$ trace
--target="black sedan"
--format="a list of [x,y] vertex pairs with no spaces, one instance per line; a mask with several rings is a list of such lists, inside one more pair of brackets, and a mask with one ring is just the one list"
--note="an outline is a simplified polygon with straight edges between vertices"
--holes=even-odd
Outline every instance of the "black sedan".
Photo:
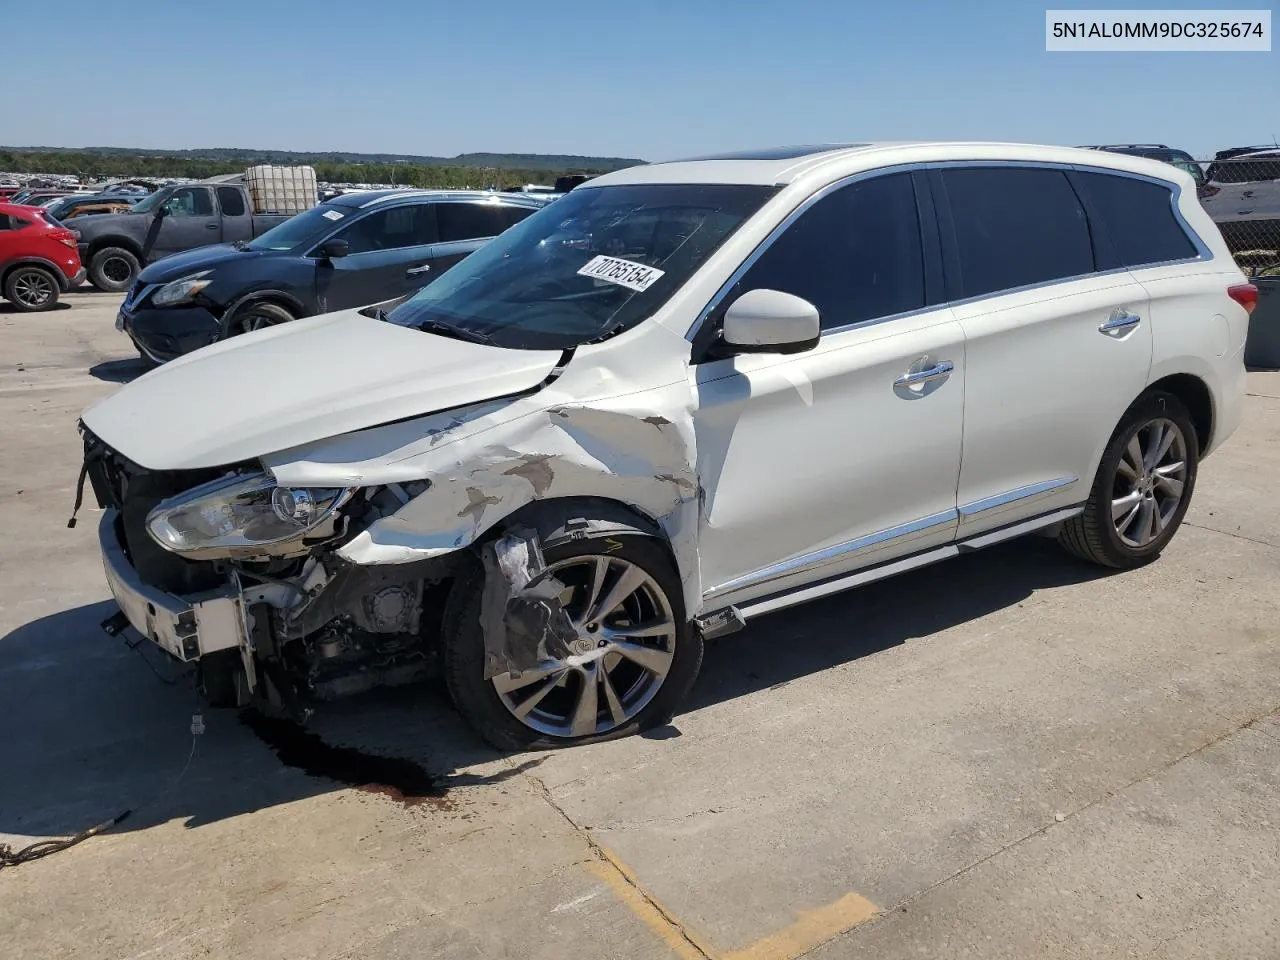
[[345,194],[292,218],[248,242],[204,247],[166,257],[145,268],[132,286],[117,317],[116,327],[128,334],[143,357],[159,364],[223,338],[302,317],[388,301],[411,295],[493,237],[549,203],[551,198],[475,191],[419,191],[395,190]]

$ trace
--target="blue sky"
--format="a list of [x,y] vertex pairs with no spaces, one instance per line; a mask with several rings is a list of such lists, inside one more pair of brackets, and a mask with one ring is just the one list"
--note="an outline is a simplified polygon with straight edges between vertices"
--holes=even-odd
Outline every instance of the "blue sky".
[[[644,3],[368,0],[338,3],[223,0],[212,4],[147,0],[62,0],[56,6],[60,28],[38,4],[11,2],[0,21],[6,39],[0,95],[0,143],[11,145],[185,147],[219,146],[447,155],[471,151],[596,154],[659,159],[705,151],[778,144],[874,139],[1004,139],[1061,143],[1160,141],[1205,154],[1230,145],[1267,142],[1279,135],[1280,53],[1047,53],[1044,49],[1044,5],[1006,2],[759,0],[648,0]],[[1248,3],[1202,3],[1196,9],[1238,9]]]

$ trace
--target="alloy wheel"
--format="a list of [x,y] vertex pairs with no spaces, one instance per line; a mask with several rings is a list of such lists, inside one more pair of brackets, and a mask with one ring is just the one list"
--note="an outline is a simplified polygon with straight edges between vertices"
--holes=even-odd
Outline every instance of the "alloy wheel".
[[549,565],[547,573],[566,586],[559,598],[577,633],[564,659],[547,660],[515,676],[503,673],[491,681],[506,709],[526,726],[541,733],[561,737],[582,737],[607,733],[630,721],[654,699],[671,669],[674,658],[677,632],[670,602],[657,582],[639,566],[621,558],[604,556],[578,556]]
[[13,287],[14,298],[25,307],[37,308],[46,304],[54,295],[54,287],[52,279],[42,271],[26,271],[16,278]]
[[1141,426],[1131,437],[1117,464],[1112,489],[1112,520],[1117,534],[1126,547],[1144,548],[1161,536],[1175,516],[1182,500],[1188,473],[1187,443],[1182,431],[1173,421],[1166,418],[1156,418]]
[[264,315],[250,313],[240,321],[241,332],[246,333],[264,329],[275,325],[276,321],[272,318]]

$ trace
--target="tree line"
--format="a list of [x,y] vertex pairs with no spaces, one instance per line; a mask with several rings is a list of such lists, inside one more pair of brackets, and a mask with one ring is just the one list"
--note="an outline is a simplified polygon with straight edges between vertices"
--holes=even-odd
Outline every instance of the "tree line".
[[[88,180],[117,177],[201,179],[218,175],[241,173],[250,162],[227,161],[158,155],[113,153],[108,154],[74,151],[27,151],[7,149],[0,151],[0,171],[8,173],[72,175]],[[334,183],[366,183],[391,184],[427,188],[464,188],[509,187],[531,182],[549,183],[562,174],[604,172],[580,168],[558,170],[484,166],[346,163],[320,161],[313,164],[319,181]]]

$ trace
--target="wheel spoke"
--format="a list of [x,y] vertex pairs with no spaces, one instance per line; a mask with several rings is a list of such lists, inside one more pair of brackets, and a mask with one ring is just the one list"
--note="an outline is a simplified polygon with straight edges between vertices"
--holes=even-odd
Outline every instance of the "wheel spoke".
[[606,704],[615,727],[626,722],[626,714],[619,699],[607,669],[601,668],[599,672],[600,680],[604,692]]
[[545,680],[543,685],[522,702],[512,708],[512,711],[517,718],[524,719],[558,684],[560,679],[557,675]]
[[1165,519],[1160,505],[1152,501],[1150,510],[1151,516],[1151,534],[1152,538],[1157,537],[1162,533],[1166,525]]
[[668,672],[673,658],[671,652],[628,642],[621,642],[612,645],[612,649],[656,676],[663,677]]
[[1121,463],[1126,469],[1126,473],[1131,479],[1135,479],[1144,473],[1144,460],[1141,446],[1136,433],[1127,444],[1125,457],[1121,457]]
[[1124,496],[1112,500],[1112,515],[1114,521],[1118,521],[1127,515],[1131,519],[1135,508],[1140,504],[1142,497],[1141,493],[1135,490]]
[[524,688],[546,677],[556,675],[557,681],[567,668],[560,661],[545,661],[536,666],[522,672],[516,676],[506,673],[494,677],[492,681],[498,693],[503,694]]
[[1158,444],[1155,448],[1155,452],[1147,466],[1149,471],[1157,466],[1168,452],[1177,438],[1177,431],[1173,426],[1161,424],[1160,428],[1162,432]]
[[592,614],[600,597],[609,568],[608,557],[598,556],[593,560],[591,581],[588,588],[588,593],[585,601],[581,608],[581,617],[574,621],[575,625],[580,628]]
[[1153,455],[1162,441],[1165,431],[1163,425],[1158,421],[1154,421],[1148,427],[1148,433],[1146,447],[1140,462],[1144,472],[1148,472],[1157,461],[1153,459]]
[[626,564],[613,585],[602,600],[589,610],[588,621],[601,621],[645,583],[647,576],[640,568],[631,564]]
[[1184,489],[1185,484],[1179,475],[1185,471],[1185,464],[1182,460],[1177,462],[1157,468],[1154,472],[1156,483],[1171,497],[1180,498]]
[[1152,539],[1153,515],[1155,511],[1154,503],[1144,498],[1140,503],[1138,519],[1134,539],[1139,545],[1144,545]]
[[665,619],[629,626],[603,628],[603,632],[606,639],[610,640],[631,639],[647,637],[664,637],[670,635],[674,628],[673,620]]
[[599,679],[595,666],[591,665],[583,673],[578,700],[571,720],[571,735],[576,736],[585,736],[595,733],[597,728],[598,696]]

